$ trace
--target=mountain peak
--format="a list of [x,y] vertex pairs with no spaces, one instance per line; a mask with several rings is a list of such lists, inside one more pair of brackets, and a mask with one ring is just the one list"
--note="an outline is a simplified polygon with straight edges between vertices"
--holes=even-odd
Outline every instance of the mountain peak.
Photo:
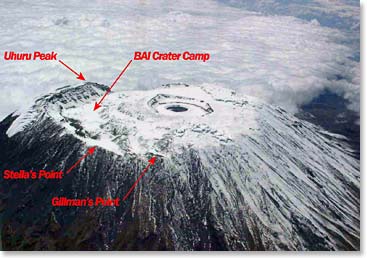
[[[69,142],[75,143],[75,153],[80,153],[78,146],[97,146],[100,151],[90,157],[87,164],[83,164],[80,173],[95,173],[93,178],[101,181],[99,192],[121,189],[121,182],[126,182],[142,171],[146,165],[146,157],[153,157],[148,161],[151,165],[159,155],[160,162],[153,167],[157,170],[155,183],[143,188],[142,201],[149,200],[147,206],[158,214],[166,214],[164,225],[169,225],[175,235],[180,236],[194,232],[202,228],[207,235],[219,230],[224,237],[221,241],[231,249],[236,249],[235,243],[242,243],[240,249],[251,249],[259,237],[256,248],[275,249],[356,249],[359,242],[359,192],[359,162],[351,154],[350,148],[340,141],[340,137],[299,119],[281,109],[224,88],[209,86],[170,85],[146,91],[111,92],[97,113],[92,110],[93,105],[105,91],[105,86],[88,83],[82,86],[62,88],[37,100],[35,104],[13,121],[6,133],[17,145],[26,143],[31,145],[40,141],[39,136],[48,135],[46,148],[60,156],[66,155],[59,150],[70,147]],[[185,225],[191,229],[182,231],[182,226],[176,222],[183,218],[191,218]],[[42,154],[43,149],[36,149],[37,160],[53,159]],[[193,202],[203,203],[198,214],[192,207]],[[191,248],[192,244],[178,238],[179,245]],[[65,162],[61,160],[55,165],[65,170]],[[163,206],[148,206],[163,201]],[[158,202],[152,201],[158,196],[163,196]],[[317,237],[318,247],[312,246]],[[141,221],[160,221],[146,218]],[[16,155],[10,151],[9,157]],[[58,128],[58,134],[52,128]],[[179,209],[179,218],[175,217]]]

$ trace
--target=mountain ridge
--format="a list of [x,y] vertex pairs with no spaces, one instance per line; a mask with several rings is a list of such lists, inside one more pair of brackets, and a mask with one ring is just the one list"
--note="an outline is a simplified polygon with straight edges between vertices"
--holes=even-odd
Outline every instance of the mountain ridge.
[[[341,136],[329,133],[316,126],[298,119],[279,108],[274,108],[255,99],[239,96],[233,91],[209,86],[172,85],[145,92],[112,92],[100,111],[93,113],[93,102],[104,93],[105,86],[87,83],[76,96],[73,87],[61,89],[65,96],[59,96],[55,93],[37,100],[35,105],[25,113],[8,117],[0,123],[0,142],[4,152],[0,161],[2,170],[12,168],[43,168],[64,170],[75,162],[89,145],[97,146],[95,154],[80,164],[71,175],[58,182],[23,182],[2,180],[1,200],[4,204],[3,249],[88,250],[359,250],[359,162],[351,154],[352,150],[341,141]],[[55,195],[82,196],[122,196],[134,182],[152,154],[157,155],[157,162],[128,200],[120,206],[100,209],[51,207],[50,198]],[[50,237],[50,241],[34,238],[33,234]],[[25,208],[30,219],[23,221]],[[15,237],[21,239],[20,243],[14,241]],[[41,213],[38,207],[45,207]]]

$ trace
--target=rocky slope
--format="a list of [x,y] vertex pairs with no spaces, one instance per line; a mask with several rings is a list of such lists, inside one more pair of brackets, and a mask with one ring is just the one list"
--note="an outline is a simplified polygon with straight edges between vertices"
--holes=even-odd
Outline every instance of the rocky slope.
[[[75,87],[65,87],[38,99],[28,110],[10,115],[0,123],[0,169],[49,169],[65,171],[81,157],[89,146],[97,146],[96,151],[62,180],[21,181],[1,179],[1,198],[2,244],[5,250],[355,250],[359,249],[359,194],[360,164],[341,136],[329,133],[319,127],[298,119],[279,108],[270,106],[255,99],[239,95],[229,90],[210,86],[168,85],[148,91],[111,92],[98,111],[93,112],[93,105],[103,94],[108,87],[91,83]],[[130,197],[118,207],[51,207],[51,197],[64,196],[69,198],[104,197],[123,197],[153,155],[157,156],[157,162],[144,177]]]

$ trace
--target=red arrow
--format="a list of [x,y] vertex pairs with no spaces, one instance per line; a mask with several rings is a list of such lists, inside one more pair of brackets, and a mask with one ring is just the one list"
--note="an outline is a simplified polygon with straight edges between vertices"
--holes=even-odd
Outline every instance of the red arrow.
[[96,101],[95,103],[93,111],[94,111],[101,107],[101,104],[104,99],[107,95],[112,89],[117,82],[123,74],[127,69],[131,63],[133,61],[131,60],[130,60],[118,76],[112,84],[106,91],[104,95],[103,95],[101,99],[98,103]]
[[96,147],[92,147],[88,149],[87,153],[80,158],[76,163],[67,170],[66,174],[70,173],[70,171],[76,167],[79,163],[89,155],[92,155],[94,152]]
[[80,72],[79,74],[66,64],[62,61],[60,60],[58,60],[59,62],[72,72],[76,75],[78,76],[76,78],[80,80],[83,80],[84,82],[85,79],[82,73]]
[[137,180],[135,182],[123,198],[123,201],[125,201],[141,179],[148,170],[150,166],[154,165],[156,158],[154,155],[148,162],[149,162],[149,163],[141,173]]

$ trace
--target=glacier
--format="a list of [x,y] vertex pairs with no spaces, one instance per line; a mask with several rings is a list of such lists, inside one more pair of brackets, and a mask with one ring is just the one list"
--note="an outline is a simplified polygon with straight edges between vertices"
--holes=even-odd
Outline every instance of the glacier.
[[[14,193],[15,182],[3,182],[5,186],[1,193],[8,198],[3,235],[3,247],[13,249],[22,248],[11,244],[9,232],[17,232],[18,237],[49,250],[69,249],[74,250],[359,250],[360,233],[359,200],[360,178],[360,165],[343,136],[328,132],[320,127],[299,119],[279,107],[267,104],[256,98],[228,89],[206,83],[195,85],[180,83],[165,84],[152,90],[140,91],[110,92],[98,111],[93,111],[93,106],[108,88],[93,82],[81,85],[64,87],[39,98],[26,110],[10,115],[0,123],[0,142],[5,152],[0,160],[1,168],[16,166],[48,167],[65,171],[90,146],[97,146],[96,155],[89,157],[65,180],[59,183],[23,184],[21,193]],[[70,197],[90,195],[121,196],[130,187],[151,155],[157,156],[157,165],[144,178],[132,195],[122,206],[91,210],[87,208],[73,209],[52,208],[46,201],[56,194],[68,193]],[[50,220],[55,230],[51,235],[51,240],[45,244],[45,240],[29,240],[21,229],[21,214],[17,205],[9,201],[26,195],[23,205],[40,216],[26,201],[42,195],[43,202],[38,202],[44,207],[42,224],[48,230],[40,234],[49,236]]]

